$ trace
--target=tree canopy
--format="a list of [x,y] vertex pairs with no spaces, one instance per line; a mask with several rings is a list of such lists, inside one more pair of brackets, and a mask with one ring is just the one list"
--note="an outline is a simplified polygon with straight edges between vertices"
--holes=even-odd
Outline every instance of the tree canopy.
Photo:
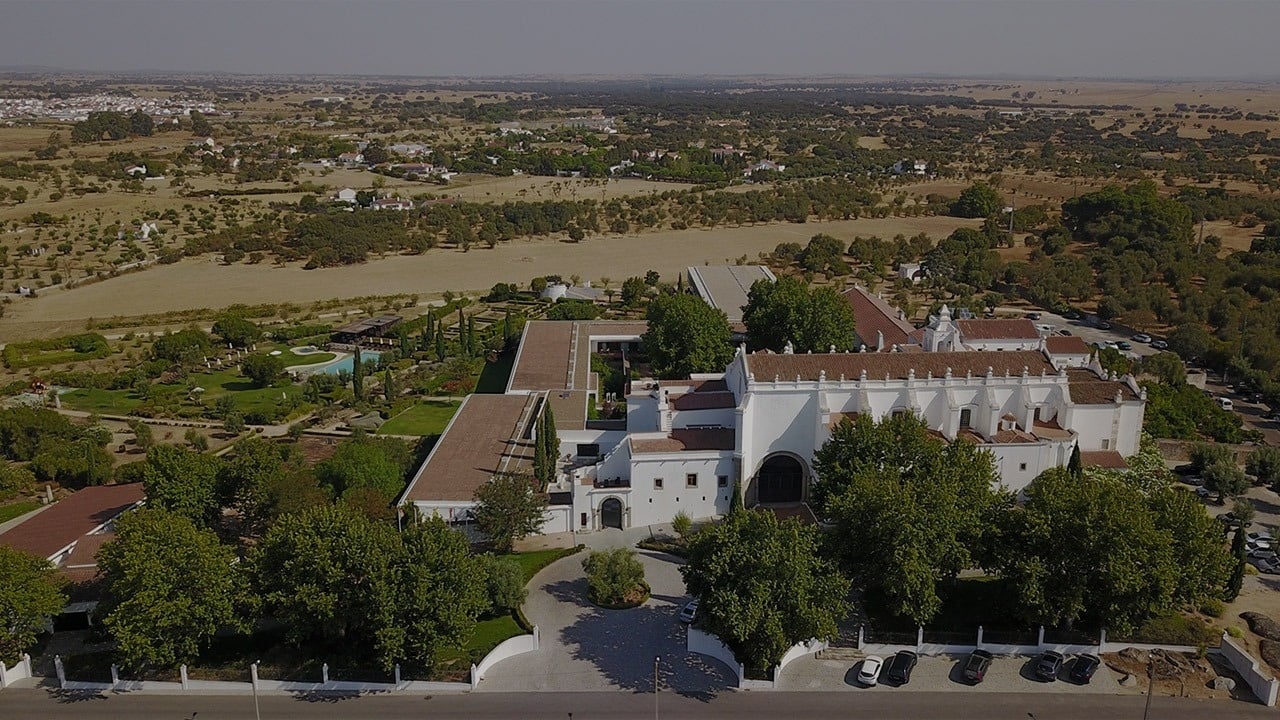
[[730,328],[725,313],[708,305],[696,296],[683,294],[656,297],[649,305],[647,313],[648,328],[641,339],[656,374],[662,378],[683,378],[693,373],[722,372],[733,357]]
[[883,595],[890,611],[924,625],[941,609],[942,601],[939,585],[978,563],[980,549],[992,521],[1011,501],[1009,494],[994,489],[999,478],[992,455],[969,442],[944,443],[930,435],[923,421],[908,413],[876,423],[864,414],[855,421],[842,421],[816,455],[815,466],[819,479],[813,490],[818,509],[834,526],[829,540],[841,562],[865,587]]
[[781,521],[768,512],[741,511],[732,513],[722,522],[706,527],[694,536],[689,545],[689,560],[680,570],[690,594],[700,599],[699,614],[705,627],[726,643],[742,663],[755,668],[772,668],[793,644],[813,638],[832,638],[837,632],[837,622],[845,616],[850,583],[819,551],[818,529],[792,520]]
[[215,458],[172,445],[156,445],[149,450],[142,471],[143,481],[149,505],[171,511],[191,520],[200,526],[206,526],[214,520],[222,507],[218,479],[219,461]]
[[117,643],[119,660],[130,669],[165,669],[196,658],[202,646],[218,631],[227,627],[247,627],[247,617],[238,610],[244,598],[243,580],[232,549],[221,544],[213,531],[201,529],[186,517],[158,508],[148,508],[128,513],[116,522],[116,537],[99,552],[99,563],[108,590],[102,622]]
[[846,351],[854,348],[854,320],[851,307],[843,297],[832,288],[814,288],[793,277],[784,277],[775,282],[760,279],[751,286],[743,315],[750,350],[767,349],[780,353],[789,341],[797,353],[813,352]]
[[540,531],[546,515],[547,497],[538,490],[538,480],[532,476],[521,474],[499,473],[476,490],[477,505],[473,510],[477,526],[489,539],[498,552],[509,552],[515,541]]
[[46,619],[60,612],[67,600],[61,589],[63,583],[55,568],[45,559],[0,545],[0,660],[13,666],[22,654],[32,649],[39,633],[44,630]]
[[960,196],[951,204],[951,214],[962,218],[985,218],[993,215],[1004,206],[997,190],[988,184],[981,182],[976,182],[961,192]]

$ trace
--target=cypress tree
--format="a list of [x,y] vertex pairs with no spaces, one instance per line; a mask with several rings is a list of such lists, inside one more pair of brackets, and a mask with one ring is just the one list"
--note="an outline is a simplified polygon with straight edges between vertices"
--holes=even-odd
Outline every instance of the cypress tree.
[[352,380],[353,393],[356,400],[360,400],[363,396],[363,380],[364,370],[362,360],[360,346],[356,345],[353,359]]
[[1224,599],[1228,602],[1233,601],[1240,593],[1245,573],[1246,561],[1246,544],[1244,527],[1237,527],[1234,534],[1231,549],[1232,555],[1235,560],[1235,565],[1227,583],[1224,594]]
[[473,356],[477,354],[477,349],[478,347],[476,342],[474,316],[470,316],[467,320],[468,352],[469,355]]
[[444,334],[442,326],[437,325],[437,330],[435,338],[435,349],[438,362],[443,362],[447,355]]
[[1083,469],[1079,446],[1078,443],[1073,449],[1068,465],[1068,471],[1075,479],[1079,480],[1083,478]]

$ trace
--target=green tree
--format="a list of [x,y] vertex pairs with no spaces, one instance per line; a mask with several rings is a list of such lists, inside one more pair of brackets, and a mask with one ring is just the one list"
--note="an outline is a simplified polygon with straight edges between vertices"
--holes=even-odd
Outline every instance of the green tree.
[[218,487],[218,459],[171,445],[157,445],[148,451],[142,473],[144,486],[149,506],[170,511],[187,518],[201,526],[207,525],[215,519],[221,508]]
[[691,295],[671,295],[657,297],[649,304],[647,313],[648,327],[641,340],[649,355],[654,371],[662,378],[682,378],[694,373],[723,371],[733,357],[730,329],[725,312],[712,308],[700,299]]
[[486,583],[486,593],[490,601],[489,614],[496,615],[513,611],[523,604],[527,596],[523,571],[520,565],[512,557],[506,556],[481,555],[479,558],[483,564]]
[[203,357],[208,355],[212,347],[211,339],[204,331],[194,327],[166,334],[155,341],[152,347],[151,353],[154,358],[183,363],[192,363],[200,361]]
[[412,459],[403,441],[393,438],[377,438],[365,436],[357,436],[340,443],[333,456],[316,465],[316,474],[321,483],[329,487],[335,496],[344,497],[355,490],[368,488],[378,491],[388,502],[403,489],[405,477]]
[[186,517],[157,508],[147,508],[129,513],[115,522],[116,537],[99,551],[99,564],[107,590],[102,622],[117,644],[117,653],[124,666],[136,670],[146,668],[165,669],[196,658],[201,648],[217,632],[227,627],[247,628],[250,620],[238,611],[244,588],[233,550],[221,544],[213,532],[199,528]]
[[515,541],[540,531],[545,518],[547,503],[546,496],[537,491],[537,478],[523,474],[499,473],[476,490],[475,497],[478,503],[473,512],[477,526],[488,538],[497,552],[510,552]]
[[1177,601],[1194,603],[1202,600],[1219,598],[1231,572],[1231,558],[1222,545],[1223,536],[1221,523],[1209,515],[1194,495],[1171,487],[1166,487],[1149,495],[1148,504],[1157,529],[1168,538],[1173,561],[1174,579],[1173,598]]
[[967,442],[945,444],[930,435],[924,422],[911,415],[888,418],[877,424],[864,414],[855,421],[842,421],[815,456],[821,511],[833,525],[829,542],[844,566],[855,577],[865,578],[869,589],[883,596],[890,611],[924,625],[934,617],[943,605],[938,583],[950,581],[979,561],[975,551],[983,546],[995,514],[1010,503],[1009,494],[992,490],[999,480],[992,455]]
[[128,422],[129,429],[134,433],[136,446],[144,451],[149,450],[155,443],[154,435],[151,427],[141,420],[133,419]]
[[1001,197],[996,189],[983,182],[977,182],[962,191],[958,199],[951,204],[951,215],[966,218],[984,218],[992,216],[1003,207]]
[[53,566],[44,559],[0,544],[0,660],[10,665],[16,664],[21,655],[32,649],[48,618],[56,615],[67,602],[62,590],[63,581]]
[[1067,467],[1070,474],[1078,479],[1083,477],[1083,468],[1079,445],[1077,442],[1073,447],[1071,456]]
[[243,374],[250,379],[254,386],[260,388],[270,387],[282,373],[284,368],[283,360],[278,356],[273,356],[263,353],[247,355],[242,362],[241,369]]
[[1257,478],[1258,482],[1265,484],[1275,490],[1280,486],[1280,449],[1270,446],[1260,446],[1251,452],[1246,461],[1246,472]]
[[191,111],[189,118],[191,131],[193,135],[205,137],[212,135],[213,131],[213,127],[204,114],[197,111]]
[[1244,577],[1246,573],[1246,553],[1247,545],[1246,530],[1244,526],[1239,526],[1234,530],[1230,553],[1233,563],[1231,573],[1224,589],[1223,599],[1228,602],[1232,602],[1238,597],[1242,587]]
[[751,349],[767,349],[780,353],[789,341],[796,353],[815,352],[828,352],[833,345],[837,350],[848,350],[854,346],[854,321],[851,307],[845,299],[830,288],[811,288],[795,277],[783,277],[776,282],[757,280],[749,290],[748,303],[743,310],[743,322],[747,329],[748,343]]
[[[1173,608],[1179,580],[1169,535],[1159,528],[1139,489],[1110,477],[1073,478],[1065,469],[1055,468],[1041,474],[1023,491],[1028,499],[1021,510],[1002,513],[998,537],[993,543],[992,566],[1009,585],[1024,621],[1052,626],[1068,626],[1081,621],[1098,622],[1117,634],[1130,631],[1151,616]],[[1064,551],[1063,539],[1069,539],[1070,551]]]
[[692,521],[688,514],[681,510],[672,518],[672,526],[673,530],[683,541],[687,541],[691,536],[693,529]]
[[1186,370],[1182,359],[1176,354],[1169,352],[1162,352],[1144,358],[1141,363],[1141,372],[1154,376],[1163,384],[1171,386],[1180,386],[1185,384],[1186,378]]
[[1231,461],[1223,461],[1219,460],[1205,468],[1203,473],[1204,487],[1218,494],[1218,504],[1224,503],[1227,497],[1237,497],[1247,491],[1250,485],[1249,481],[1244,472]]
[[606,550],[593,551],[582,562],[587,577],[588,597],[593,603],[607,607],[616,607],[638,603],[648,594],[649,587],[644,578],[644,568],[631,548],[615,548]]
[[208,437],[195,428],[189,428],[185,433],[184,438],[190,447],[197,452],[206,452],[209,448],[209,444]]
[[631,277],[624,281],[621,288],[621,302],[627,307],[637,307],[642,304],[647,295],[649,286],[645,283],[644,279],[639,277]]
[[679,569],[691,594],[700,599],[699,613],[705,628],[725,642],[743,663],[760,669],[775,666],[787,649],[798,642],[814,638],[832,638],[838,631],[837,623],[847,615],[850,584],[819,551],[818,529],[790,520],[781,522],[772,513],[733,512],[722,522],[703,529],[692,539],[688,563]]
[[1210,466],[1220,462],[1227,463],[1234,463],[1234,458],[1231,449],[1224,445],[1205,443],[1196,443],[1189,449],[1189,463],[1194,474],[1202,474]]
[[358,344],[354,349],[353,365],[352,370],[352,381],[353,395],[358,402],[363,398],[363,390],[364,368],[361,350]]
[[229,311],[220,315],[212,327],[212,331],[221,341],[241,348],[248,347],[261,339],[263,334],[259,326],[238,312]]

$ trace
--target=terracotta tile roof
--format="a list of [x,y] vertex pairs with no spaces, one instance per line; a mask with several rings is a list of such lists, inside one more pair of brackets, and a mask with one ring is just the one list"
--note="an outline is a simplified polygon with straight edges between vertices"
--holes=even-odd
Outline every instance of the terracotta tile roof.
[[45,558],[49,557],[82,538],[88,532],[114,518],[143,499],[145,494],[141,483],[84,488],[0,535],[1,544]]
[[1080,336],[1050,336],[1045,339],[1045,345],[1048,352],[1055,355],[1070,354],[1090,355],[1091,351],[1086,342]]
[[1127,461],[1122,457],[1119,452],[1112,450],[1106,450],[1102,451],[1081,451],[1080,456],[1082,465],[1088,467],[1099,467],[1107,469],[1128,469]]
[[958,320],[954,322],[960,330],[964,340],[1034,339],[1038,339],[1040,335],[1033,322],[1024,318],[1019,319],[984,319]]
[[471,501],[476,490],[499,471],[514,471],[519,467],[510,461],[510,456],[531,453],[532,443],[522,439],[525,428],[539,399],[537,395],[487,395],[475,394],[467,397],[426,460],[418,470],[403,496],[401,501]]
[[828,427],[834,428],[842,422],[846,420],[852,422],[856,422],[859,413],[855,412],[835,412],[830,414],[830,417],[828,423]]
[[747,368],[757,382],[770,382],[777,376],[779,380],[790,381],[799,376],[803,380],[817,380],[821,371],[825,371],[828,380],[836,380],[842,375],[848,380],[857,380],[864,369],[869,380],[883,380],[887,374],[892,379],[906,379],[910,370],[914,370],[916,378],[925,379],[931,371],[934,378],[944,377],[949,367],[954,377],[964,378],[968,372],[975,376],[984,376],[989,366],[995,375],[1021,375],[1024,367],[1033,375],[1056,375],[1057,371],[1040,351],[969,351],[965,352],[905,353],[774,354],[754,353],[747,356]]
[[736,407],[736,401],[733,394],[729,392],[694,392],[680,395],[672,399],[672,406],[677,410],[723,409]]
[[1118,393],[1122,401],[1132,401],[1138,399],[1137,395],[1131,390],[1127,384],[1118,380],[1103,380],[1090,370],[1084,369],[1068,370],[1070,400],[1078,404],[1088,405],[1113,404]]
[[631,439],[633,454],[662,453],[692,451],[711,451],[734,450],[736,441],[734,428],[681,428],[672,430],[666,438],[640,439]]
[[1039,441],[1036,437],[1024,431],[1015,428],[1011,429],[999,430],[989,438],[988,442],[994,444],[1010,444],[1035,443]]
[[899,318],[899,312],[882,299],[862,288],[856,286],[842,293],[851,306],[855,322],[855,331],[862,343],[874,350],[877,340],[877,331],[883,335],[886,350],[895,345],[905,345],[911,342],[910,334],[916,330],[911,324]]
[[1050,439],[1062,439],[1069,438],[1072,433],[1064,429],[1058,424],[1056,420],[1043,421],[1038,419],[1033,422],[1032,433],[1038,437]]
[[72,550],[62,562],[62,567],[70,569],[96,567],[97,563],[96,555],[99,549],[105,544],[115,538],[115,532],[100,533],[82,536],[76,543]]

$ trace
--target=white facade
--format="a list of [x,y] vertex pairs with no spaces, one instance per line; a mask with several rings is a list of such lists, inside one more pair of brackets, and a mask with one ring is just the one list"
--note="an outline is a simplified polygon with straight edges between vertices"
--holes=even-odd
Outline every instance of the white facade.
[[[1077,444],[1082,451],[1111,450],[1127,456],[1137,451],[1146,397],[1133,379],[1104,377],[1099,366],[1069,371],[1055,366],[1042,351],[799,355],[747,354],[741,350],[722,376],[700,376],[687,382],[635,382],[628,398],[627,432],[592,436],[601,446],[601,459],[579,462],[565,474],[564,489],[572,488],[576,530],[595,530],[620,522],[622,527],[669,522],[680,510],[695,518],[727,513],[735,484],[741,488],[745,503],[797,503],[808,499],[814,453],[830,438],[831,428],[845,418],[864,414],[879,420],[896,413],[912,412],[945,440],[973,442],[992,453],[1002,485],[1018,492],[1046,469],[1066,465]],[[622,505],[621,517],[606,518],[602,504],[612,498]],[[799,483],[778,467],[799,468]]]

